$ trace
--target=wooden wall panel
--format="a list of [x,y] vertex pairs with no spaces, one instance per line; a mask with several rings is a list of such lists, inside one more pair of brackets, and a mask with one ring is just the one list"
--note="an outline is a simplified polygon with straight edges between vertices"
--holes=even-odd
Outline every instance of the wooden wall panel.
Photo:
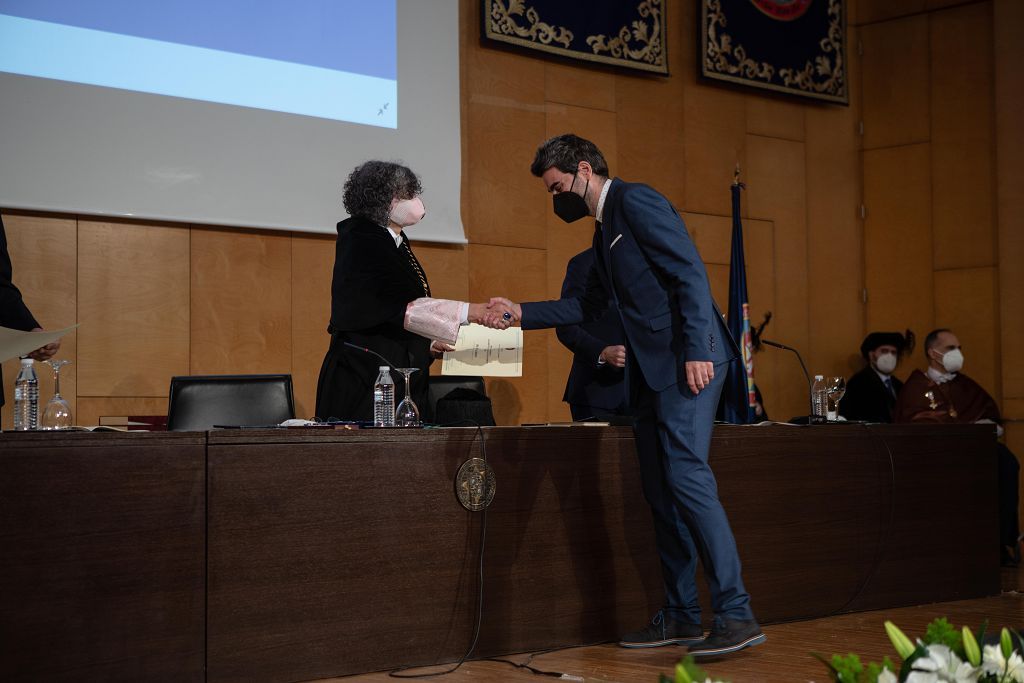
[[335,238],[331,236],[293,235],[291,239],[291,370],[297,417],[309,418],[315,414],[316,386],[320,368],[330,340],[326,330],[330,318],[332,274],[335,257]]
[[855,0],[857,23],[864,24],[880,22],[919,13],[925,10],[927,0]]
[[[775,289],[775,307],[772,325],[772,338],[802,350],[808,349],[810,325],[808,314],[808,269],[805,158],[805,143],[748,135],[747,140],[747,189],[745,195],[749,213],[754,218],[771,218],[774,224],[775,273],[785,273],[785,277],[777,279]],[[779,382],[771,401],[776,411],[788,415],[802,414],[807,394],[801,381]]]
[[928,141],[930,121],[928,89],[929,79],[929,33],[927,16],[916,16],[910,18],[863,26],[860,30],[864,53],[862,58],[863,88],[864,149],[870,149]]
[[[5,214],[3,218],[13,270],[13,279],[30,311],[43,328],[61,329],[77,322],[77,225],[75,219],[19,214]],[[72,364],[61,368],[61,395],[69,401],[77,422],[76,404],[77,386],[77,333],[73,332],[63,339],[56,359],[71,360]],[[20,367],[18,358],[3,363],[3,395],[6,399],[0,423],[0,429],[13,428],[13,389]],[[40,420],[45,405],[53,394],[52,368],[37,362],[35,368],[40,381]]]
[[864,151],[864,195],[868,214],[864,224],[865,284],[868,293],[866,330],[901,330],[909,328],[919,335],[927,333],[934,325],[931,229],[931,208],[929,145],[923,144],[879,150]]
[[744,95],[721,88],[694,84],[687,89],[684,99],[684,131],[685,185],[686,197],[684,207],[687,211],[706,214],[729,215],[731,208],[729,189],[737,163],[746,171],[746,104]]
[[472,214],[463,220],[470,243],[536,248],[543,248],[546,242],[544,226],[546,213],[550,213],[550,199],[536,189],[540,183],[529,171],[537,146],[545,139],[545,115],[543,105],[537,106],[509,101],[496,101],[485,96],[471,95],[467,109],[469,118],[467,125],[469,150],[468,167],[463,172],[469,176],[469,199]]
[[292,360],[291,287],[291,236],[262,231],[257,232],[192,228],[191,234],[190,373],[197,375],[290,373]]
[[468,201],[464,201],[463,221],[469,241],[477,243],[540,248],[544,248],[544,197],[531,193],[533,179],[528,170],[538,143],[543,142],[545,131],[545,65],[543,61],[500,49],[486,49],[479,43],[480,3],[462,0],[460,7],[462,29],[460,62],[462,67],[464,166],[462,170]]
[[857,131],[859,113],[856,108],[829,107],[809,109],[806,114],[808,263],[808,300],[810,325],[809,364],[821,370],[824,374],[848,376],[862,367],[858,348],[864,334],[863,271],[863,227],[859,212],[862,196],[860,162],[860,137]]
[[[618,145],[618,160],[610,173],[631,182],[644,182],[656,188],[680,208],[685,207],[685,173],[686,163],[683,124],[685,116],[683,78],[640,78],[622,75],[616,78],[616,137]],[[657,102],[659,106],[652,106],[651,102]]]
[[817,110],[787,99],[764,97],[747,97],[746,102],[746,133],[796,141],[806,140],[805,123],[805,116]]
[[998,298],[996,293],[997,273],[993,267],[935,271],[935,327],[945,327],[953,330],[960,340],[965,358],[964,371],[987,390],[994,398],[1002,395],[998,374],[999,356],[999,342],[997,312]]
[[931,41],[931,131],[933,207],[934,263],[937,269],[989,266],[995,264],[994,175],[993,91],[992,12],[991,3],[981,3],[933,13],[930,17]]
[[[1021,314],[1021,294],[1024,290],[1024,194],[1021,190],[1024,184],[1024,128],[1019,124],[1024,110],[1024,72],[1017,66],[1024,61],[1024,43],[1020,39],[1020,27],[1024,25],[1024,4],[1016,0],[995,0],[993,14],[995,54],[999,56],[994,60],[995,137],[997,209],[1001,346],[1002,358],[1001,369],[1004,397],[1024,398],[1024,318]],[[1024,448],[1016,452],[1024,457]]]
[[545,100],[549,103],[559,103],[577,107],[615,112],[616,108],[616,86],[617,80],[613,73],[607,71],[594,69],[577,63],[549,62],[544,66],[545,78]]
[[[743,221],[745,259],[747,274],[750,318],[752,326],[760,325],[766,313],[775,311],[775,286],[776,280],[774,242],[774,226],[771,222],[747,219]],[[789,353],[765,346],[762,351],[755,354],[754,367],[755,380],[762,393],[769,416],[773,419],[784,420],[793,416],[782,413],[784,409],[778,403],[772,404],[772,400],[779,396],[778,384],[792,380],[789,363],[794,362]],[[774,324],[770,322],[763,332],[765,338],[774,339]]]
[[[493,296],[503,296],[517,302],[543,300],[548,298],[545,285],[547,264],[544,250],[516,248],[471,244],[469,248],[469,289],[471,301],[482,302]],[[492,398],[496,420],[499,425],[514,425],[547,421],[548,410],[548,390],[549,376],[547,360],[550,343],[548,336],[554,337],[553,331],[528,331],[524,333],[524,365],[522,378],[495,378],[487,380],[488,395]]]
[[167,396],[171,376],[189,373],[189,229],[165,224],[142,224],[79,220],[78,287],[79,303],[78,396]]

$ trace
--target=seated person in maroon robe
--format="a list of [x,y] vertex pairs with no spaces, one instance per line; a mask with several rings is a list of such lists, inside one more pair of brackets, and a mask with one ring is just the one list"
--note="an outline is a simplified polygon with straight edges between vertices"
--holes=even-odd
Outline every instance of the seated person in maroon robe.
[[[953,332],[947,329],[937,329],[928,334],[923,346],[929,363],[925,372],[915,369],[908,378],[899,395],[894,414],[894,422],[975,423],[995,424],[998,438],[1003,434],[998,406],[992,397],[976,382],[961,372],[964,360],[959,340]],[[1006,446],[997,441],[996,450],[998,456],[1000,528],[1002,559],[1004,564],[1015,565],[1020,559],[1018,508],[1018,490],[1019,462]]]

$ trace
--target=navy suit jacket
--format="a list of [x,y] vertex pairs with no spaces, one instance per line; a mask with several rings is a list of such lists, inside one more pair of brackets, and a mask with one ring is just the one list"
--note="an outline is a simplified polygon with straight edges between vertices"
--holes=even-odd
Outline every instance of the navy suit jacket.
[[[624,380],[624,370],[613,365],[598,363],[600,354],[606,346],[624,344],[624,335],[619,314],[610,307],[597,320],[577,325],[559,326],[555,331],[560,342],[574,354],[572,366],[569,374],[563,399],[567,403],[595,407],[619,413],[625,413],[626,399]],[[591,247],[571,258],[568,264],[561,292],[562,299],[585,294],[588,275],[595,262],[594,251]]]
[[597,319],[609,304],[610,298],[620,315],[629,350],[651,390],[661,391],[686,380],[684,362],[689,361],[710,361],[718,365],[739,356],[739,352],[712,298],[705,268],[680,216],[666,198],[649,186],[613,179],[604,203],[602,228],[594,236],[595,264],[589,273],[586,289],[583,295],[551,301],[522,304],[522,328],[533,329],[581,323]]

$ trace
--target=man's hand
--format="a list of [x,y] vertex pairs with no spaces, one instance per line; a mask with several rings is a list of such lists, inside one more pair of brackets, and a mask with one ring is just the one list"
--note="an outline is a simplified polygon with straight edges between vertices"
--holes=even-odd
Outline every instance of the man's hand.
[[503,297],[491,297],[489,304],[489,308],[502,310],[502,313],[509,312],[512,317],[511,320],[514,322],[520,322],[522,315],[521,305]]
[[[493,329],[503,330],[511,326],[514,318],[508,308],[501,306],[496,306],[489,303],[485,304],[470,304],[470,310],[468,318],[469,322],[477,323]],[[503,314],[508,313],[507,317]]]
[[430,347],[430,353],[433,358],[440,359],[445,352],[455,351],[455,347],[446,343],[436,340],[432,340]]
[[521,310],[518,304],[513,304],[510,300],[499,297],[494,297],[486,304],[470,304],[468,319],[472,322],[478,323],[494,329],[506,329],[521,318]]
[[685,366],[687,383],[692,392],[696,395],[708,385],[714,377],[714,367],[712,361],[686,361]]
[[[59,349],[61,344],[60,339],[37,349],[28,354],[28,356],[36,361],[43,361],[47,360],[56,354]],[[41,328],[35,328],[32,332],[40,332],[45,331]]]
[[624,368],[626,359],[625,347],[622,345],[612,345],[604,348],[599,355],[600,360],[607,364],[620,368]]

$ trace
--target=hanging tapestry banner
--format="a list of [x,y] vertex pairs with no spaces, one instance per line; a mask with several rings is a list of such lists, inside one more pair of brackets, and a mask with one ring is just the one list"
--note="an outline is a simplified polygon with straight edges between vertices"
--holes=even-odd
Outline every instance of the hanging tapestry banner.
[[563,0],[483,0],[483,33],[485,39],[570,58],[663,74],[668,74],[664,9],[664,0],[587,0],[583,2],[567,2]]
[[845,104],[849,103],[845,43],[846,22],[844,0],[702,0],[701,71],[705,77],[817,99]]

